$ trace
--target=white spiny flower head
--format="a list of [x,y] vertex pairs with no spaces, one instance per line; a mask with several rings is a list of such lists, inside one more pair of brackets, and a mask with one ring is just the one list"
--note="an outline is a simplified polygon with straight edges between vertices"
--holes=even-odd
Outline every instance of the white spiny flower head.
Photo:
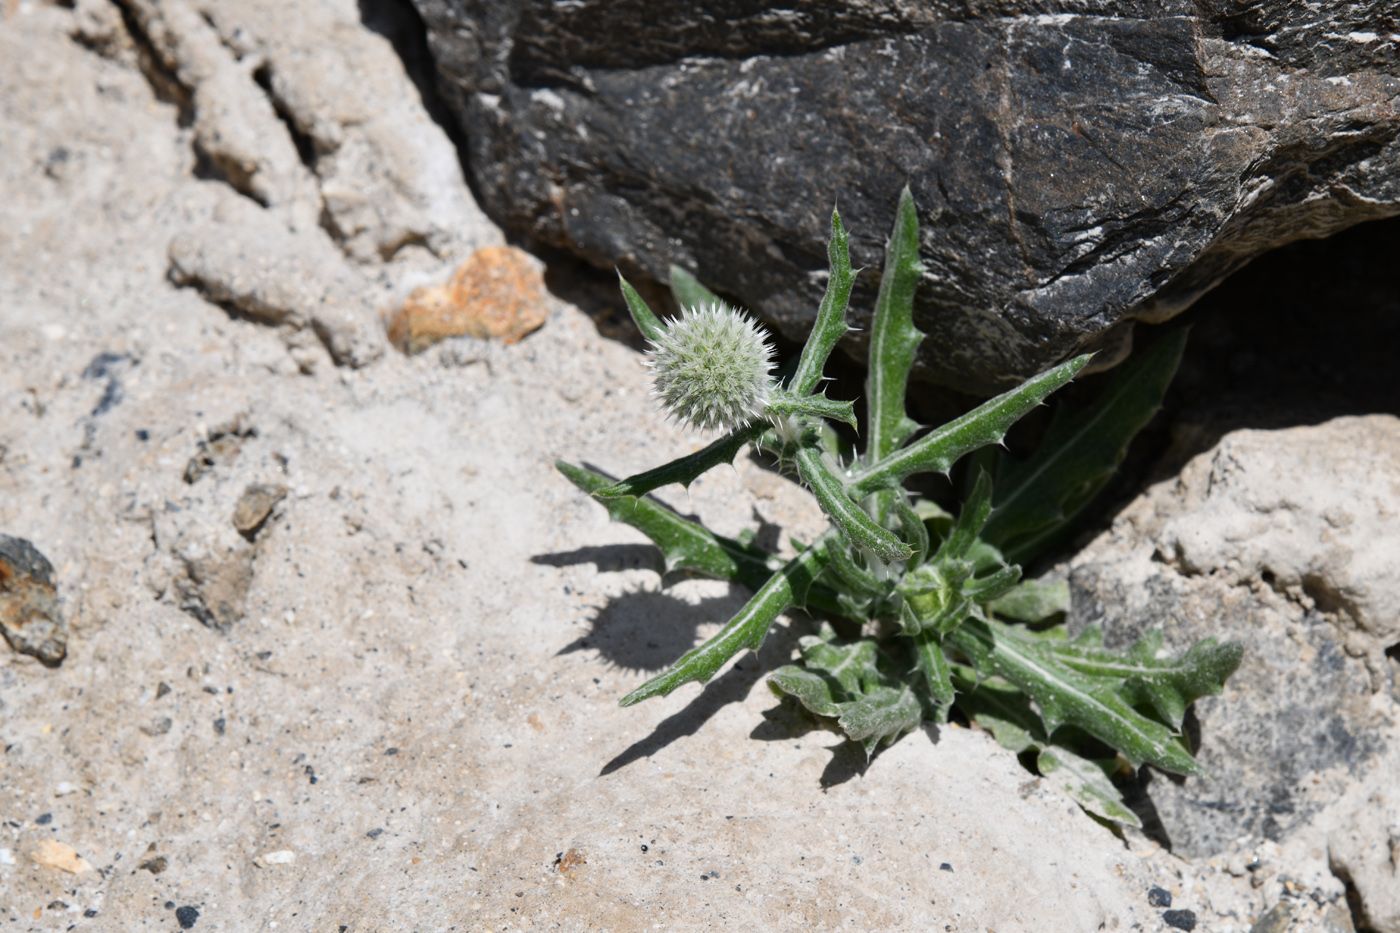
[[668,416],[696,428],[734,430],[765,414],[772,391],[773,350],[763,329],[736,310],[722,303],[683,309],[679,318],[670,322],[664,335],[650,344],[647,364],[653,371],[654,395],[660,398]]

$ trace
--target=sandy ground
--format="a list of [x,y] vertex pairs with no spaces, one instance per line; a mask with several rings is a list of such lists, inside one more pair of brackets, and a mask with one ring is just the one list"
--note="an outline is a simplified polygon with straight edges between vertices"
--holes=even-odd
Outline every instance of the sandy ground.
[[[1207,865],[1176,861],[1139,836],[1121,841],[980,734],[952,727],[912,734],[868,767],[838,736],[783,713],[761,680],[813,623],[785,618],[759,654],[743,656],[711,684],[622,711],[616,700],[709,633],[747,598],[742,588],[700,580],[661,581],[643,539],[575,491],[551,466],[558,456],[621,475],[691,450],[706,439],[680,434],[655,412],[636,352],[602,336],[580,310],[551,298],[544,327],[512,347],[460,338],[409,358],[385,346],[382,312],[423,281],[441,281],[474,246],[499,240],[456,175],[437,182],[471,225],[384,251],[370,227],[306,226],[303,200],[334,202],[348,168],[323,166],[257,200],[208,166],[185,103],[160,95],[138,66],[142,51],[101,3],[65,8],[15,2],[0,27],[0,533],[29,539],[53,564],[70,635],[65,663],[53,670],[0,645],[0,921],[5,930],[957,930],[1165,930],[1158,886],[1211,930],[1247,930],[1265,905],[1246,883]],[[360,349],[333,360],[338,332],[295,310],[274,321],[171,282],[172,244],[181,237],[262,229],[264,221],[298,243],[334,241],[353,298],[344,323]],[[820,515],[791,481],[743,458],[662,499],[727,535],[751,528],[771,543],[816,534]],[[200,567],[251,569],[245,604],[220,631],[180,608]],[[283,485],[288,493],[250,544],[231,527],[237,499],[253,483]],[[237,418],[237,450],[190,484],[186,465]],[[359,26],[352,5],[326,3],[329,15],[370,49],[388,44]],[[1329,893],[1313,913],[1337,911],[1337,883],[1323,872],[1302,882]],[[131,3],[126,23],[161,12],[173,23],[180,5]],[[259,85],[245,66],[229,85],[255,96]],[[66,844],[82,862],[34,856]],[[236,29],[214,22],[233,62]],[[254,27],[274,8],[249,6]]]

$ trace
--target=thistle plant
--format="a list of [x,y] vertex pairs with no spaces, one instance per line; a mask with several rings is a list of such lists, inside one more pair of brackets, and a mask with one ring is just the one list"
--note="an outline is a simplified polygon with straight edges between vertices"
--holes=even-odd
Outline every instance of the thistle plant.
[[[1240,662],[1242,646],[1206,639],[1176,659],[1167,655],[1155,630],[1124,650],[1109,650],[1093,626],[1070,640],[1062,619],[1070,604],[1067,583],[1023,580],[1021,566],[1061,538],[1071,520],[1107,485],[1131,440],[1159,406],[1184,347],[1185,330],[1170,334],[1122,366],[1097,399],[1081,409],[1060,404],[1036,452],[1021,462],[998,449],[1009,427],[1084,369],[1090,356],[1077,356],[939,427],[926,429],[907,416],[906,387],[922,336],[911,319],[919,275],[917,213],[907,188],[900,198],[870,330],[863,451],[851,451],[828,422],[857,426],[852,403],[828,398],[820,389],[827,358],[848,329],[846,311],[854,280],[841,218],[832,214],[828,283],[810,336],[789,376],[773,378],[773,353],[760,329],[679,268],[671,271],[681,315],[664,324],[624,279],[620,288],[634,320],[648,341],[656,395],[671,418],[700,429],[723,428],[723,436],[689,456],[619,481],[561,461],[560,472],[606,507],[612,518],[638,528],[662,550],[666,568],[735,581],[753,588],[754,596],[717,634],[619,701],[625,707],[710,677],[743,649],[758,650],[780,613],[800,607],[822,620],[816,632],[798,639],[798,660],[769,674],[769,687],[831,722],[870,754],[926,721],[943,723],[954,707],[1101,818],[1137,825],[1110,777],[1145,763],[1182,775],[1201,775],[1181,728],[1187,707],[1199,697],[1218,693]],[[829,520],[830,528],[786,561],[745,541],[719,536],[646,496],[658,487],[689,483],[751,445],[794,470]],[[968,494],[956,516],[906,488],[905,481],[921,473],[947,473],[970,454]],[[884,633],[842,639],[833,620],[849,631]]]

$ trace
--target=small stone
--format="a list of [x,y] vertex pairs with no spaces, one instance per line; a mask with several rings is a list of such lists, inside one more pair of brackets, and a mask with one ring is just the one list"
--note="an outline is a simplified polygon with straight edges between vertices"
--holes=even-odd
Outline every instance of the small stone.
[[376,828],[369,831],[365,834],[367,838],[374,840],[384,833],[384,829],[380,828]]
[[939,865],[940,870],[948,872],[955,872],[953,867],[950,863],[944,862]]
[[222,718],[218,718],[213,721],[213,726],[215,733],[221,736],[225,734],[226,730],[226,719]]
[[53,821],[52,813],[45,813],[38,816],[35,821],[36,825],[42,826],[51,824]]
[[53,868],[72,874],[78,874],[94,870],[93,866],[85,859],[79,856],[73,847],[56,840],[49,839],[42,841],[30,855],[31,860],[39,865]]
[[1160,887],[1152,887],[1147,894],[1147,899],[1150,906],[1157,908],[1167,908],[1171,906],[1172,902],[1172,896],[1170,892]]
[[288,495],[287,487],[276,484],[250,484],[245,489],[235,507],[232,522],[236,530],[248,540],[252,541],[271,514],[275,506]]
[[1163,921],[1167,926],[1189,932],[1196,927],[1196,916],[1192,910],[1168,910],[1163,912],[1162,917]]
[[1249,933],[1285,933],[1292,921],[1292,905],[1285,901],[1281,901],[1259,918],[1250,929]]
[[201,913],[195,907],[186,905],[179,907],[176,911],[176,919],[181,929],[187,930],[193,928]]
[[279,850],[264,854],[260,859],[266,864],[280,865],[293,863],[296,857],[295,852],[291,850]]
[[57,667],[66,656],[67,628],[58,608],[53,566],[29,541],[0,534],[0,631],[15,651],[34,656],[47,667]]
[[173,724],[173,720],[169,717],[157,717],[147,724],[141,726],[139,730],[147,735],[153,737],[164,735],[171,731]]
[[420,288],[411,293],[389,326],[388,336],[391,342],[406,354],[415,354],[448,337],[469,336],[481,339],[500,338],[504,344],[513,344],[543,324],[548,314],[548,304],[542,279],[534,261],[529,255],[513,247],[492,246],[477,250],[457,270],[447,285]]
[[172,689],[166,682],[159,682],[156,691],[156,698],[159,699],[170,693]]
[[16,860],[11,849],[7,848],[0,848],[0,865],[16,865]]
[[83,916],[90,919],[98,916],[99,912],[93,908],[88,908],[83,912]]
[[54,797],[63,797],[78,791],[78,786],[70,782],[64,781],[58,783],[54,790]]
[[144,861],[138,865],[138,870],[146,870],[156,876],[168,868],[168,859],[163,856],[158,856]]

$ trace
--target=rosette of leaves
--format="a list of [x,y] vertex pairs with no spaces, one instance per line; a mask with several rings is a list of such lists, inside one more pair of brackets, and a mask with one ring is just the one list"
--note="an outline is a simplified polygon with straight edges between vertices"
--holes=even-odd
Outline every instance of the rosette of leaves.
[[[873,315],[865,395],[868,417],[858,454],[841,441],[827,420],[856,424],[851,403],[829,399],[820,391],[826,359],[848,330],[846,311],[854,279],[840,216],[832,212],[828,284],[811,334],[788,378],[761,389],[761,412],[748,400],[744,411],[755,415],[696,453],[619,481],[561,461],[557,468],[607,508],[613,519],[635,526],[660,547],[667,568],[741,582],[755,595],[717,634],[620,700],[624,707],[712,677],[736,653],[758,649],[781,612],[797,607],[889,634],[842,639],[829,622],[799,641],[800,659],[771,673],[769,686],[834,724],[870,754],[926,721],[945,722],[954,706],[1091,812],[1109,820],[1138,824],[1109,777],[1145,763],[1180,775],[1202,774],[1181,731],[1186,708],[1199,697],[1219,693],[1241,659],[1242,646],[1207,639],[1177,658],[1163,651],[1160,632],[1151,632],[1126,650],[1109,650],[1095,628],[1069,640],[1060,621],[1070,602],[1066,583],[1023,580],[1021,566],[1054,542],[1113,476],[1131,440],[1156,411],[1179,362],[1186,331],[1173,332],[1122,365],[1095,400],[1083,407],[1059,406],[1033,455],[1020,461],[996,449],[1012,425],[1085,368],[1089,355],[1075,357],[939,427],[924,427],[907,416],[905,391],[922,334],[912,323],[912,303],[921,273],[916,207],[907,188],[901,195]],[[830,521],[829,529],[786,561],[745,541],[718,536],[647,496],[668,483],[689,484],[709,469],[728,462],[750,444],[792,467]],[[969,493],[956,516],[906,488],[905,481],[921,473],[948,473],[961,458],[981,449]],[[654,347],[672,345],[674,335],[624,279],[622,292],[635,322]],[[691,275],[673,268],[672,289],[682,309],[724,305]]]

